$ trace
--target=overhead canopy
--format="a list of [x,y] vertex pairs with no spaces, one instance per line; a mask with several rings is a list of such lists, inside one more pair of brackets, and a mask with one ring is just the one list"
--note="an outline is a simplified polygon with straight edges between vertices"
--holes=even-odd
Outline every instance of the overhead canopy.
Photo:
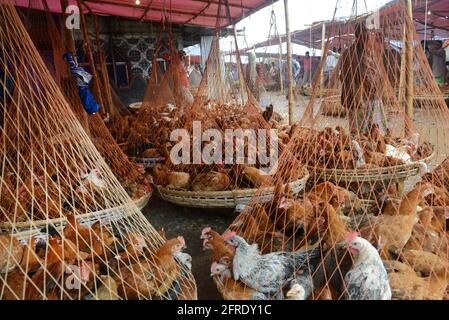
[[[136,5],[135,0],[81,0],[83,7],[83,12],[89,12],[100,15],[120,16],[143,21],[160,21],[164,15],[168,16],[171,23],[190,25],[197,25],[212,28],[216,27],[219,0],[140,0],[140,4]],[[220,9],[219,26],[222,27],[230,25],[242,19],[260,9],[274,2],[271,0],[223,0],[222,3],[230,6],[222,5]],[[31,7],[44,10],[44,6],[40,0],[13,0],[16,6],[29,7],[31,1]],[[46,0],[51,12],[61,13],[61,9],[60,0]],[[76,5],[76,0],[69,0],[69,4]],[[228,7],[232,21],[228,17]]]
[[[426,29],[426,39],[431,39],[432,36],[438,36],[444,38],[449,38],[449,0],[427,0],[427,12],[426,9],[426,0],[412,0],[413,8],[413,16],[416,30],[423,39],[424,35]],[[348,23],[353,23],[345,19],[337,19],[333,21],[323,21],[317,22],[307,29],[294,31],[291,34],[292,42],[296,44],[317,49],[321,49],[322,29],[324,23],[327,30],[343,30],[339,34],[340,40],[344,42],[346,37],[352,37],[352,34],[346,33],[347,29],[351,29]],[[279,39],[272,38],[256,44],[250,48],[243,49],[242,52],[252,49],[256,49],[273,45],[279,45]],[[380,15],[386,14],[394,8],[396,1],[392,1],[380,9]],[[282,43],[287,41],[286,36],[282,34],[281,39]],[[425,27],[425,17],[427,13],[427,27]]]

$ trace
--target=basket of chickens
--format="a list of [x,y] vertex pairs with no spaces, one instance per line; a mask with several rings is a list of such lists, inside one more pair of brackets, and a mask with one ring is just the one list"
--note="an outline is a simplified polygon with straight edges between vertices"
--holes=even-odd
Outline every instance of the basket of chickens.
[[49,222],[40,233],[32,235],[0,235],[0,300],[101,300],[168,299],[179,300],[196,298],[196,285],[190,273],[191,265],[191,257],[182,251],[185,246],[184,238],[179,236],[168,241],[159,237],[150,236],[145,232],[130,225],[131,219],[112,221],[98,221],[94,223],[82,223],[73,215],[68,215],[65,226],[55,226]]
[[[234,166],[230,169],[224,169],[193,174],[177,171],[171,171],[164,165],[157,164],[153,169],[153,178],[161,196],[164,200],[182,206],[201,208],[234,208],[239,205],[243,205],[249,203],[254,197],[260,202],[266,202],[272,199],[274,192],[274,186],[262,188],[269,180],[271,176],[265,174],[262,170],[249,166]],[[287,183],[290,187],[293,193],[297,194],[303,190],[308,178],[308,171],[304,168],[299,168],[294,180]]]
[[385,185],[403,182],[409,177],[419,174],[424,175],[428,170],[427,166],[435,155],[431,144],[427,142],[419,144],[419,133],[414,133],[408,139],[392,138],[389,133],[383,135],[377,126],[373,125],[369,131],[354,138],[338,125],[335,129],[326,128],[322,131],[307,129],[303,135],[299,137],[302,152],[301,161],[307,164],[309,172],[319,179],[332,181],[347,186],[352,184],[360,191],[360,184],[381,182]]
[[[52,180],[48,181],[42,176],[37,178],[29,177],[19,189],[17,210],[15,209],[16,203],[14,197],[5,195],[1,197],[0,206],[3,212],[15,213],[14,221],[10,221],[6,216],[0,216],[0,233],[20,233],[33,234],[37,232],[44,226],[50,222],[56,225],[64,225],[66,213],[74,211],[80,221],[87,223],[96,220],[110,218],[125,217],[130,211],[126,208],[136,205],[140,210],[145,207],[152,195],[152,188],[149,180],[143,176],[138,180],[131,180],[127,182],[122,182],[123,187],[131,199],[133,203],[118,206],[113,199],[106,199],[103,192],[108,188],[100,170],[96,169],[80,171],[77,179],[71,182],[67,181],[60,185]],[[14,185],[15,181],[24,181],[15,178],[15,174],[11,173],[6,175],[9,184]],[[26,191],[33,189],[33,193]]]
[[251,203],[234,221],[223,235],[207,227],[202,230],[203,249],[211,252],[211,275],[224,299],[255,300],[283,299],[304,300],[314,299],[381,300],[449,299],[446,288],[449,282],[448,237],[446,230],[447,207],[431,206],[425,199],[439,191],[429,183],[418,183],[395,204],[391,203],[379,208],[374,215],[363,212],[344,214],[339,210],[349,192],[327,182],[306,193],[300,198],[291,196],[289,192],[281,190],[270,204]]

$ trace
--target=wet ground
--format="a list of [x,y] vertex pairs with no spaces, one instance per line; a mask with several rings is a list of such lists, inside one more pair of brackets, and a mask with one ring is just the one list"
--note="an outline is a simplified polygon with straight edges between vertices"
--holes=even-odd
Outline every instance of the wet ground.
[[142,210],[144,214],[154,227],[158,230],[164,227],[167,238],[171,238],[180,235],[184,236],[188,248],[184,251],[188,253],[192,256],[192,271],[197,284],[198,294],[199,299],[217,300],[221,298],[210,275],[210,251],[202,251],[202,240],[200,240],[200,235],[203,228],[208,226],[221,233],[226,229],[233,220],[235,216],[232,210],[227,210],[220,212],[216,210],[207,210],[182,207],[163,201],[155,191],[148,205]]

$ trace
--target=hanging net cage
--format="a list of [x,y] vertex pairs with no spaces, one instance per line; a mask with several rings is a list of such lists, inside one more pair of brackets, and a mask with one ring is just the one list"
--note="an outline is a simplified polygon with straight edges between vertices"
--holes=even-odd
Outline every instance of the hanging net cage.
[[0,59],[2,174],[0,186],[0,299],[187,299],[196,298],[196,286],[190,271],[191,257],[181,251],[186,243],[182,237],[166,240],[153,228],[137,208],[93,144],[45,65],[12,4],[3,0],[0,9]]
[[[170,133],[172,140],[165,143],[167,158],[166,164],[159,164],[153,168],[153,177],[163,199],[180,205],[207,208],[233,208],[237,205],[248,202],[269,175],[270,166],[275,167],[275,155],[282,152],[283,147],[290,137],[290,128],[279,123],[272,119],[273,107],[263,110],[253,95],[245,79],[238,49],[236,45],[237,59],[227,67],[220,48],[220,31],[218,27],[212,41],[203,76],[194,100],[190,107],[183,109],[180,123]],[[307,174],[305,170],[296,179],[289,181],[297,193],[303,187]],[[229,80],[230,66],[237,68],[238,86],[232,85]],[[269,198],[274,189],[267,186],[264,197]],[[226,7],[222,3],[219,7],[218,12]],[[235,35],[233,44],[237,44]]]
[[[323,115],[321,111],[329,96],[318,99],[320,76],[315,77],[312,99],[304,116],[294,127],[293,135],[279,159],[276,173],[262,185],[251,201],[222,235],[208,227],[202,230],[203,247],[212,251],[211,272],[219,290],[225,299],[275,299],[310,300],[345,299],[355,300],[406,299],[447,299],[447,287],[449,283],[448,235],[446,229],[449,198],[446,180],[448,175],[448,156],[449,112],[442,98],[422,100],[419,107],[408,99],[415,86],[437,96],[439,91],[421,47],[411,18],[404,3],[397,2],[375,13],[379,19],[373,24],[371,15],[360,15],[362,1],[355,1],[349,16],[338,3],[335,16],[351,17],[347,20],[349,38],[329,84],[340,96],[334,103],[340,103],[348,111],[345,117]],[[306,188],[296,196],[285,182],[306,168],[310,174]],[[398,55],[386,53],[392,42],[405,44],[399,55],[404,58],[398,62],[390,58]],[[275,186],[274,196],[267,202],[261,202],[259,196],[265,186]],[[338,31],[328,30],[327,51]],[[406,75],[408,68],[414,68],[414,78]],[[405,83],[405,87],[398,86],[395,81]]]

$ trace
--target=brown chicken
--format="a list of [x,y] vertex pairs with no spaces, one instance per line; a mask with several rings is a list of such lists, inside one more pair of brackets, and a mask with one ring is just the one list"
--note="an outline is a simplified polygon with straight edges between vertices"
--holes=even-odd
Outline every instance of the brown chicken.
[[244,167],[242,171],[243,176],[252,186],[257,188],[263,185],[270,177],[270,176],[266,174],[262,171],[259,169],[252,167],[248,166],[244,166]]
[[179,172],[171,171],[167,174],[166,179],[166,184],[167,188],[180,189],[188,189],[190,185],[190,174],[185,172]]
[[23,254],[24,248],[18,240],[12,236],[6,235],[0,235],[0,273],[6,273],[12,270],[21,263]]
[[394,212],[385,213],[385,208],[383,214],[375,218],[372,224],[368,225],[361,230],[362,237],[363,237],[372,243],[378,243],[381,247],[381,257],[384,259],[388,259],[391,253],[398,255],[405,246],[411,237],[413,228],[416,222],[418,222],[417,211],[417,206],[421,199],[429,190],[427,185],[421,185],[416,187],[411,191],[402,199],[398,209]]
[[215,171],[208,173],[202,173],[197,175],[194,179],[192,183],[192,191],[223,191],[228,189],[231,183],[231,181],[229,177],[226,173],[222,172],[216,172]]
[[434,274],[438,276],[443,276],[449,272],[449,263],[447,260],[440,257],[432,253],[424,251],[418,250],[407,250],[402,252],[400,256],[402,260],[410,266],[417,272],[424,276]]
[[213,250],[212,257],[212,262],[216,262],[231,261],[232,262],[234,255],[234,248],[231,246],[227,246],[224,241],[223,237],[218,233],[209,227],[205,227],[202,231],[200,239],[204,240],[203,245],[204,250]]
[[157,163],[153,168],[152,173],[154,183],[157,185],[165,186],[167,183],[167,177],[169,173],[169,170],[165,165]]
[[120,296],[125,299],[142,299],[154,297],[154,296],[163,297],[180,274],[181,270],[174,258],[174,254],[181,251],[185,246],[185,240],[181,237],[177,237],[166,242],[162,247],[155,251],[155,261],[152,259],[141,258],[139,263],[132,264],[130,267],[126,266],[120,268],[121,277],[113,279],[118,283],[118,292]]

